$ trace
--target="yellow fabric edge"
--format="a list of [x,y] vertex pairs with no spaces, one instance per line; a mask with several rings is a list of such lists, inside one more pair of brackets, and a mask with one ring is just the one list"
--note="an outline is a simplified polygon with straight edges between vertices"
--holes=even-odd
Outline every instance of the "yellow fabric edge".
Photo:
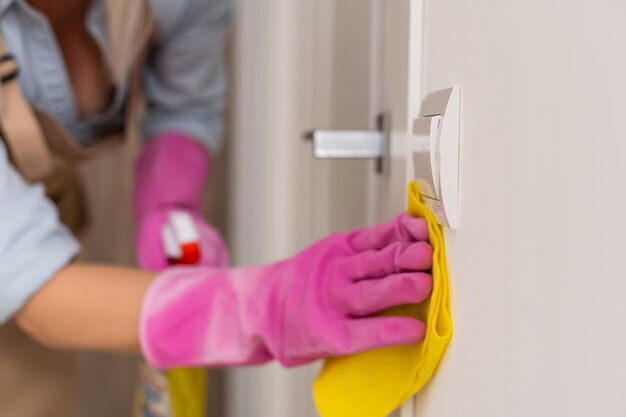
[[[453,329],[451,315],[445,249],[442,231],[429,209],[422,203],[418,185],[414,181],[408,185],[409,200],[408,210],[412,215],[425,218],[428,222],[430,242],[433,247],[433,293],[429,301],[415,306],[404,306],[392,309],[385,314],[402,314],[420,317],[426,314],[427,333],[424,341],[417,345],[379,349],[338,358],[328,358],[313,387],[315,402],[322,417],[384,417],[421,389],[430,379],[436,370],[452,335]],[[386,367],[400,366],[406,362],[409,357],[408,368],[415,368],[414,373],[399,374],[404,370],[397,371],[401,379],[391,380],[391,384],[385,384],[385,374],[393,374],[394,370]],[[416,362],[409,362],[412,356]],[[399,359],[405,362],[399,365]]]
[[[428,224],[430,241],[434,251],[433,256],[433,292],[429,308],[427,328],[430,333],[430,343],[422,343],[424,358],[428,357],[429,350],[435,350],[437,356],[424,364],[425,368],[420,369],[414,384],[403,398],[402,403],[420,391],[431,378],[439,364],[453,333],[453,326],[450,308],[448,273],[444,238],[442,228],[438,224],[434,215],[422,202],[419,186],[416,182],[411,182],[408,187],[409,199],[408,211],[413,215],[426,218]],[[438,308],[432,303],[433,299],[440,304]],[[437,347],[433,349],[436,340]]]

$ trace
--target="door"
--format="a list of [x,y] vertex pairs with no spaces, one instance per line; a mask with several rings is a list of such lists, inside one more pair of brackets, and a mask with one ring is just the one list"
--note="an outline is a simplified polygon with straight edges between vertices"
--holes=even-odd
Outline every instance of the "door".
[[[423,6],[421,0],[366,0],[331,2],[334,13],[332,36],[322,51],[333,50],[332,61],[334,65],[329,78],[334,81],[327,90],[333,93],[323,101],[331,111],[327,122],[320,125],[334,128],[376,128],[376,118],[383,114],[388,115],[390,127],[388,173],[377,172],[377,161],[364,162],[335,160],[322,162],[329,165],[325,185],[317,192],[330,198],[329,210],[315,213],[317,218],[326,219],[329,230],[345,230],[349,228],[386,221],[406,210],[407,183],[412,180],[412,159],[407,157],[408,142],[412,133],[414,119],[419,115],[421,94],[423,30],[422,19]],[[393,415],[407,417],[414,415],[414,404],[411,399]],[[361,13],[366,16],[359,21],[355,18]]]
[[[406,209],[406,143],[413,117],[417,114],[420,94],[421,2],[414,0],[299,0],[241,0],[238,5],[235,29],[232,166],[233,190],[231,197],[231,237],[234,259],[237,265],[271,261],[290,255],[332,231],[344,230],[389,219]],[[311,396],[311,386],[320,365],[285,371],[273,364],[259,368],[229,371],[229,416],[269,417],[316,416]],[[375,129],[377,115],[385,110],[392,114],[391,174],[384,178],[375,172],[376,161],[313,160],[310,142],[303,140],[304,132],[319,127]],[[407,404],[403,415],[410,415],[412,409]]]

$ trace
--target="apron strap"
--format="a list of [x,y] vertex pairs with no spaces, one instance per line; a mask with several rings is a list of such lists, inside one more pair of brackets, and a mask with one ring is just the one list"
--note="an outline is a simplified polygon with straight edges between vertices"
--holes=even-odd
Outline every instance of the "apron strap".
[[44,134],[31,107],[23,97],[17,81],[17,76],[19,69],[12,55],[6,52],[3,39],[0,34],[0,79],[2,83],[0,91],[0,127],[11,158],[16,167],[29,182],[41,181],[53,171],[54,163],[52,154],[46,143]]
[[128,74],[130,68],[135,66],[149,44],[154,31],[154,16],[150,0],[105,0],[104,4],[106,10],[108,33],[108,39],[113,59],[111,65],[111,71],[115,82],[119,85],[123,83]]

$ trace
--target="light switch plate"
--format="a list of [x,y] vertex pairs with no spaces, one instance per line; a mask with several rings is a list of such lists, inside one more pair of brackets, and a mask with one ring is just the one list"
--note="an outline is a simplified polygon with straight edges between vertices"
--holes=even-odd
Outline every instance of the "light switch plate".
[[429,95],[424,99],[419,117],[414,121],[412,142],[410,148],[414,169],[414,177],[420,186],[424,202],[434,213],[439,223],[452,229],[456,229],[459,223],[458,208],[460,130],[460,87],[454,87],[435,92]]

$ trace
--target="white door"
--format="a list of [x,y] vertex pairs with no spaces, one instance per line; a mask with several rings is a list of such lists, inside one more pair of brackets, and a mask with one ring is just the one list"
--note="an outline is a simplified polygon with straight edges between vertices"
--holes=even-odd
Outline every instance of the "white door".
[[[319,223],[326,224],[326,230],[340,230],[389,220],[406,209],[407,184],[410,179],[411,162],[407,158],[407,143],[412,132],[413,121],[418,116],[421,94],[422,13],[422,0],[366,1],[361,0],[345,1],[325,1],[327,11],[333,11],[317,22],[318,27],[331,27],[316,51],[316,57],[331,64],[327,74],[316,81],[318,96],[318,108],[325,109],[324,118],[314,118],[315,126],[336,129],[376,129],[376,118],[382,114],[388,115],[390,122],[390,148],[387,174],[377,171],[377,161],[339,160],[319,161],[315,164],[328,166],[325,171],[316,171],[318,182],[322,176],[324,182],[316,189],[316,195],[329,201],[325,210],[317,210],[314,214]],[[413,414],[413,404],[411,400],[398,412],[405,417]]]
[[[413,121],[419,115],[421,95],[422,61],[423,5],[421,0],[367,1],[357,0],[327,2],[334,12],[332,36],[327,37],[325,47],[321,51],[332,51],[333,72],[327,77],[333,81],[331,88],[321,89],[332,92],[322,100],[331,115],[323,126],[335,129],[348,128],[376,128],[375,119],[385,113],[390,119],[389,171],[385,174],[376,171],[376,162],[364,162],[335,160],[322,162],[331,165],[325,173],[327,177],[324,186],[316,191],[330,200],[329,211],[318,211],[315,217],[326,219],[330,230],[347,228],[389,220],[406,209],[407,183],[411,180],[412,162],[407,159],[407,142],[412,133]],[[413,401],[409,401],[395,415],[406,417],[414,414]]]
[[[406,174],[405,145],[413,117],[417,114],[420,95],[421,2],[416,0],[300,0],[241,0],[239,4],[235,31],[234,100],[232,162],[234,185],[231,201],[232,210],[231,227],[235,262],[239,264],[265,262],[287,256],[331,231],[347,229],[386,220],[405,210]],[[268,417],[315,416],[310,387],[318,369],[316,365],[294,371],[284,371],[273,365],[259,368],[231,371],[229,387],[229,416],[234,417]],[[337,129],[375,129],[377,115],[385,110],[392,118],[391,164],[389,177],[376,174],[376,161],[313,160],[311,143],[303,141],[305,131],[321,127]]]

